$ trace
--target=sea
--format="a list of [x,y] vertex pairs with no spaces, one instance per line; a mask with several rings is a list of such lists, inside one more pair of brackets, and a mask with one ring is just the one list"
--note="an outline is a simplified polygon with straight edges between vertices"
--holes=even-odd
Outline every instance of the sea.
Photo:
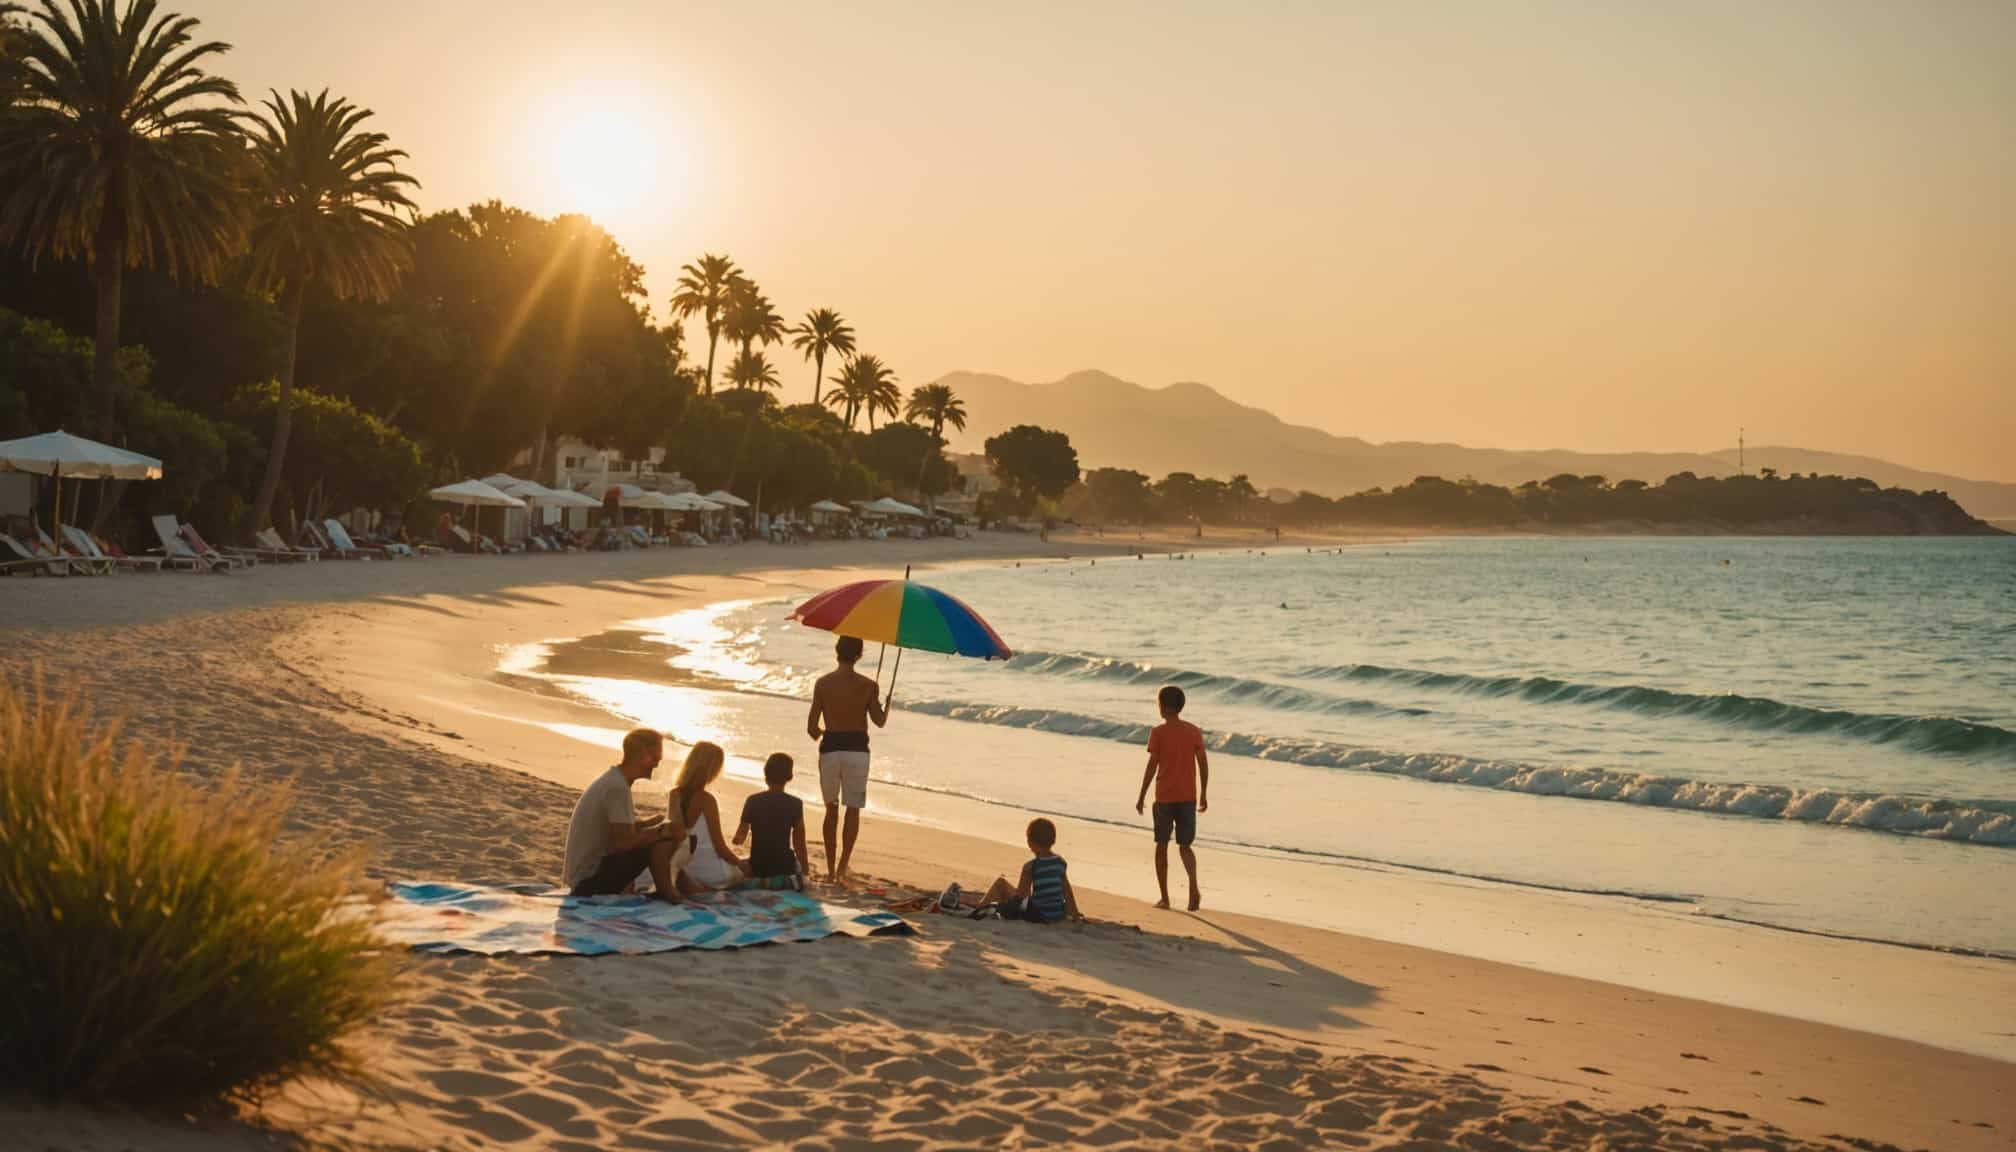
[[[1262,854],[1315,868],[1345,863],[1651,904],[1774,928],[2016,960],[2016,539],[1438,538],[1323,548],[1301,547],[1000,563],[933,571],[927,580],[983,614],[1015,652],[1004,662],[871,648],[864,669],[893,684],[894,718],[876,737],[875,803],[900,811],[906,794],[960,797],[1016,831],[1028,812],[1130,828],[1148,823],[1133,810],[1160,686],[1180,685],[1211,752],[1210,811],[1200,820],[1199,851]],[[831,667],[832,636],[790,623],[788,600],[755,600],[624,622],[601,636],[559,638],[504,653],[510,674],[540,677],[623,718],[722,741],[747,765],[775,747],[801,753],[801,791],[817,791],[803,729],[810,681]],[[622,652],[621,675],[583,674],[569,652]]]

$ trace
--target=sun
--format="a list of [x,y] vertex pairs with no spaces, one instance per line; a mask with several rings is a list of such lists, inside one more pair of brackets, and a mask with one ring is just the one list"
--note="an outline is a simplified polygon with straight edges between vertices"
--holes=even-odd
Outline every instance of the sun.
[[661,156],[664,144],[662,126],[652,124],[635,109],[618,103],[583,106],[557,118],[548,136],[548,173],[545,181],[552,190],[554,211],[585,213],[606,227],[626,221],[646,205],[664,199]]

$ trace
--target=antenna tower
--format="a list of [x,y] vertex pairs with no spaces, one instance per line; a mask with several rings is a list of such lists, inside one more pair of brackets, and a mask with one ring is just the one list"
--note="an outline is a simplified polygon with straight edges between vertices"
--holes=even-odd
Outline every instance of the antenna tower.
[[1739,474],[1747,475],[1747,469],[1745,461],[1745,452],[1744,429],[1739,426]]

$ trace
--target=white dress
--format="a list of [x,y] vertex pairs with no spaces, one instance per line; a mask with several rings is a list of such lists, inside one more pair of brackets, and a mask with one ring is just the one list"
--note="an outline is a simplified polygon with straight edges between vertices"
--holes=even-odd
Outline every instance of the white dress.
[[724,860],[715,850],[706,815],[702,813],[692,825],[690,831],[693,848],[692,855],[684,870],[688,878],[703,887],[713,889],[723,889],[738,886],[743,878],[740,869]]

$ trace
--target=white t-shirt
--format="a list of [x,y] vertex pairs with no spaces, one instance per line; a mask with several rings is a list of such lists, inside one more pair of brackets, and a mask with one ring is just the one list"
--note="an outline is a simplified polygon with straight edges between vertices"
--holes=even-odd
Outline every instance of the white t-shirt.
[[564,852],[563,885],[570,889],[594,872],[612,845],[611,824],[636,824],[630,783],[618,765],[612,767],[588,786],[577,803],[571,819]]

